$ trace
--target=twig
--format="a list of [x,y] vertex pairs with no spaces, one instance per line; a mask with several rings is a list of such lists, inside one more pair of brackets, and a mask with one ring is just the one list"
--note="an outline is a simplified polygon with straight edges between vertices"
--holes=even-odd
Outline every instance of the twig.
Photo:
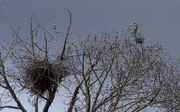
[[70,21],[67,31],[64,43],[63,49],[61,55],[60,60],[63,60],[64,59],[64,55],[66,47],[67,40],[69,35],[70,30],[72,21],[72,14],[67,8],[67,11],[70,15]]
[[7,108],[16,109],[21,109],[19,107],[11,106],[0,106],[0,110]]
[[27,51],[28,53],[29,51],[29,54],[33,55],[29,48],[28,48],[24,42],[18,34],[14,29],[12,26],[11,28],[15,35],[17,39],[21,40],[20,41],[23,45]]
[[53,35],[54,39],[54,42],[56,50],[56,55],[58,56],[59,55],[57,42],[57,37],[56,32],[57,34],[56,27],[56,21],[53,17],[54,30],[54,37]]
[[23,106],[17,97],[14,91],[8,81],[6,75],[5,66],[4,68],[4,63],[1,56],[1,51],[0,53],[0,65],[2,69],[2,75],[8,89],[8,90],[10,93],[13,99],[14,99],[18,106],[21,110],[22,112],[26,112],[25,108]]
[[11,45],[8,50],[6,54],[3,59],[3,61],[6,59],[10,52],[14,47],[16,44],[16,42],[12,42]]

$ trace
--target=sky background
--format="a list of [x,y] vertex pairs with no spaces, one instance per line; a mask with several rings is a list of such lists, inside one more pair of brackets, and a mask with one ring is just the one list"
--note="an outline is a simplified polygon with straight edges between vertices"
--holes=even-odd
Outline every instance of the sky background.
[[66,9],[70,9],[73,15],[71,34],[74,35],[78,35],[90,33],[95,32],[95,33],[105,31],[110,31],[114,28],[120,31],[125,31],[129,23],[135,22],[140,25],[139,31],[143,34],[147,42],[155,42],[159,41],[163,46],[169,50],[174,58],[180,57],[180,49],[179,51],[180,45],[179,43],[180,39],[180,13],[179,15],[180,7],[180,0],[5,0],[5,4],[2,9],[3,15],[7,18],[6,21],[1,22],[0,27],[0,33],[2,37],[8,38],[10,34],[13,34],[9,28],[11,26],[15,27],[19,27],[24,30],[26,30],[21,32],[29,32],[29,26],[30,16],[33,15],[37,16],[43,23],[43,24],[47,24],[52,23],[52,17],[55,16],[57,23],[58,31],[65,34],[65,33],[69,19]]
[[135,22],[140,25],[139,31],[144,35],[146,42],[158,42],[164,46],[170,53],[175,60],[180,56],[180,12],[180,0],[5,0],[5,4],[3,4],[0,11],[7,20],[1,20],[0,25],[0,38],[7,39],[11,39],[12,31],[10,30],[10,26],[17,27],[21,28],[22,37],[26,37],[29,33],[29,28],[30,16],[33,15],[37,16],[48,28],[52,28],[52,26],[49,26],[52,21],[52,17],[55,16],[57,23],[57,30],[64,35],[69,21],[69,16],[65,9],[71,10],[72,14],[72,22],[71,37],[74,38],[73,36],[78,35],[92,33],[96,33],[104,31],[112,31],[112,29],[116,29],[118,31],[126,31],[129,23]]

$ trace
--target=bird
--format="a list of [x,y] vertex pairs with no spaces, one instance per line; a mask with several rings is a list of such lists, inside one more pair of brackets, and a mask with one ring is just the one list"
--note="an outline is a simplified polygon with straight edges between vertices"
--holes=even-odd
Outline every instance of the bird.
[[138,25],[134,22],[132,24],[128,24],[128,26],[134,26],[135,28],[133,32],[135,34],[136,34],[138,29]]
[[132,31],[131,36],[135,38],[136,44],[143,44],[144,42],[144,38],[140,36],[142,35],[138,35],[137,32],[138,28],[138,24],[136,24],[135,22],[131,24],[128,24],[128,26],[132,26],[135,27],[133,33]]

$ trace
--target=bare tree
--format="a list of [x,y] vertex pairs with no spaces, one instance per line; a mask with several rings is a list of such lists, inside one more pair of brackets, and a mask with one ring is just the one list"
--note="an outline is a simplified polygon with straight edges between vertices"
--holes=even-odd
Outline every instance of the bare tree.
[[[137,30],[129,30],[128,34],[123,37],[117,32],[88,35],[87,39],[77,42],[68,42],[68,39],[71,26],[71,12],[67,11],[70,15],[70,22],[68,26],[62,51],[60,52],[58,45],[56,23],[55,19],[53,19],[53,30],[51,31],[46,28],[36,17],[31,17],[30,28],[30,36],[29,41],[26,41],[21,37],[19,32],[13,28],[11,28],[16,38],[13,41],[5,50],[0,52],[0,82],[1,96],[0,101],[1,103],[0,108],[1,110],[6,108],[19,110],[23,112],[27,112],[20,96],[25,92],[30,96],[29,100],[33,107],[35,112],[39,111],[39,105],[40,101],[46,102],[42,112],[48,112],[49,108],[54,100],[59,87],[64,88],[68,94],[65,100],[69,101],[66,108],[68,112],[135,112],[144,111],[147,107],[154,108],[164,109],[165,111],[174,112],[180,111],[180,96],[179,79],[180,75],[178,66],[180,62],[174,62],[168,55],[162,46],[158,44],[145,45],[144,41],[139,43],[131,35],[137,36]],[[55,53],[51,53],[51,45],[54,45]],[[7,65],[7,61],[11,61],[13,65]],[[41,36],[40,41],[37,41],[38,36]],[[12,101],[14,104],[10,105]],[[139,31],[138,36],[140,36]]]
[[69,77],[68,84],[66,83],[67,87],[75,89],[70,92],[71,99],[69,105],[68,112],[134,112],[138,112],[143,110],[149,107],[163,109],[170,112],[175,112],[179,111],[179,91],[180,93],[179,84],[179,71],[177,71],[177,64],[173,63],[173,60],[168,58],[167,54],[163,47],[157,43],[152,45],[141,45],[136,43],[131,37],[125,37],[123,40],[118,33],[103,33],[100,35],[88,35],[87,40],[79,42],[77,45],[70,47],[68,52],[70,57],[69,62],[71,66],[72,73],[72,77]]
[[[53,33],[44,26],[36,17],[32,16],[30,24],[30,36],[29,41],[24,40],[20,35],[18,31],[13,28],[11,28],[14,34],[15,38],[9,48],[5,49],[6,53],[0,52],[0,74],[1,80],[0,85],[2,92],[0,93],[1,97],[1,103],[0,108],[1,110],[6,108],[19,110],[23,112],[27,112],[20,98],[19,94],[23,94],[25,91],[31,96],[29,99],[30,102],[34,107],[35,112],[39,112],[38,104],[40,103],[39,100],[46,102],[43,109],[43,112],[48,112],[49,108],[54,100],[58,88],[63,79],[68,76],[68,66],[65,65],[66,61],[65,60],[65,52],[71,26],[71,11],[67,10],[70,16],[70,22],[68,26],[64,43],[61,53],[59,53],[58,43],[57,39],[56,22],[53,18]],[[54,56],[49,50],[53,45],[56,52]],[[5,65],[8,60],[12,62],[13,65]],[[38,42],[38,36],[42,37],[40,42]],[[7,105],[12,103],[10,102],[15,102],[15,106],[13,105]],[[38,32],[43,32],[41,34]],[[8,68],[7,66],[12,66]]]

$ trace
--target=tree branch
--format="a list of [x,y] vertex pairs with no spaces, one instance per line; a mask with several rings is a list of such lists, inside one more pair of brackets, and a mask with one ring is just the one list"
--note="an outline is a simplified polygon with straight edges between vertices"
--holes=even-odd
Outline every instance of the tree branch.
[[11,106],[0,106],[0,110],[7,108],[14,109],[21,109],[19,107]]
[[25,108],[23,106],[17,97],[16,94],[10,85],[7,79],[5,70],[4,63],[1,56],[1,51],[0,53],[0,64],[2,71],[2,75],[6,85],[8,89],[8,90],[13,98],[17,104],[19,108],[22,112],[26,112]]
[[61,55],[60,60],[63,60],[64,59],[64,55],[66,47],[67,41],[69,34],[72,22],[72,14],[69,9],[68,11],[67,9],[67,11],[70,15],[70,21],[67,31],[64,43],[63,49]]

